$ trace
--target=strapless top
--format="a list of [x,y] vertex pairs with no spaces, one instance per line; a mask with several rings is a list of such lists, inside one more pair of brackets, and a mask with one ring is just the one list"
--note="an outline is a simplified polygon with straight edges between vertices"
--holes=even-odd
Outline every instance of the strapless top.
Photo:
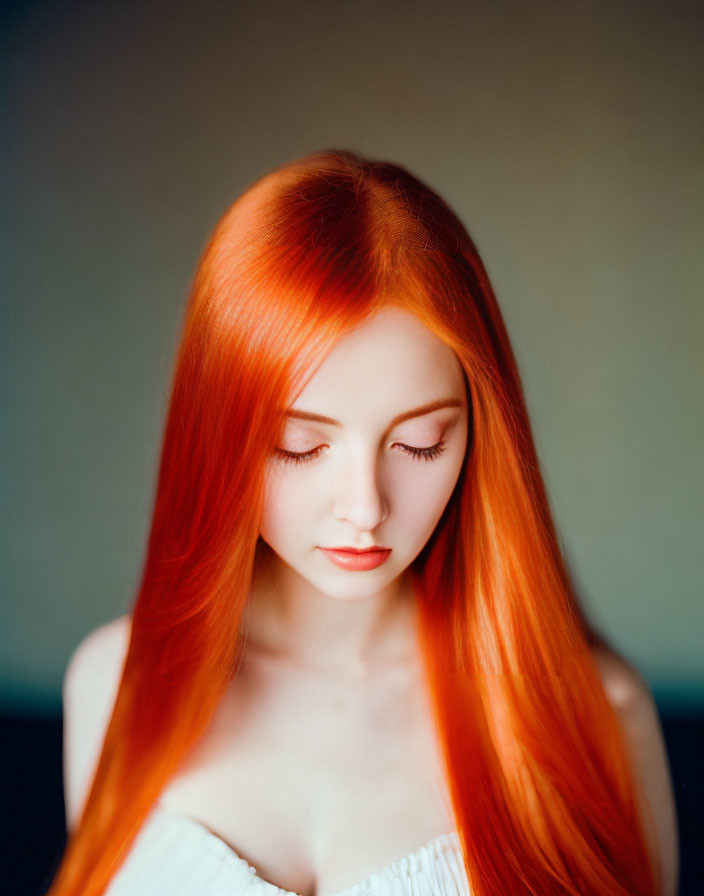
[[[145,820],[126,857],[105,891],[105,896],[300,896],[261,878],[254,867],[219,837],[198,821],[156,803]],[[362,881],[328,896],[471,896],[462,858],[458,832],[440,835],[418,849],[372,873]]]

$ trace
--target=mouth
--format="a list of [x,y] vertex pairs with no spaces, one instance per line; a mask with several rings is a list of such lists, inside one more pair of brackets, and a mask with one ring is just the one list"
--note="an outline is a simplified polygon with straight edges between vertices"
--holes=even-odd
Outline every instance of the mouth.
[[365,549],[360,549],[349,546],[345,546],[326,548],[320,548],[323,550],[329,550],[339,552],[341,551],[351,553],[360,554],[375,551],[389,551],[390,549],[380,545],[375,545]]
[[392,552],[390,548],[376,546],[368,549],[361,550],[351,547],[321,548],[322,553],[338,567],[355,571],[362,571],[374,569],[384,563]]

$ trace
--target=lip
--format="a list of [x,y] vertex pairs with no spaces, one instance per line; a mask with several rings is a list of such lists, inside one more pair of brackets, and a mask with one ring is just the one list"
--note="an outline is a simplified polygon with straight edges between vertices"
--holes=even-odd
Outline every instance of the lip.
[[340,568],[357,571],[371,570],[383,564],[391,553],[391,548],[374,547],[369,549],[361,550],[352,547],[326,548],[319,549],[334,563]]
[[323,550],[342,551],[352,553],[366,553],[372,551],[383,551],[392,550],[381,545],[373,545],[365,549],[359,549],[352,546],[337,546],[329,548],[322,548]]

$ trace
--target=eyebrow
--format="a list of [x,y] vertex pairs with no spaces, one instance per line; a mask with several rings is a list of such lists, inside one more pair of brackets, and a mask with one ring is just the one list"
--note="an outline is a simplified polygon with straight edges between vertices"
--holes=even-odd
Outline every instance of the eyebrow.
[[[425,415],[442,408],[451,407],[459,407],[464,406],[464,402],[456,398],[449,398],[434,401],[417,408],[407,411],[393,418],[389,426],[389,430],[406,420]],[[285,416],[310,421],[322,423],[337,426],[342,426],[339,420],[325,416],[305,411],[294,409],[290,409],[285,412]]]

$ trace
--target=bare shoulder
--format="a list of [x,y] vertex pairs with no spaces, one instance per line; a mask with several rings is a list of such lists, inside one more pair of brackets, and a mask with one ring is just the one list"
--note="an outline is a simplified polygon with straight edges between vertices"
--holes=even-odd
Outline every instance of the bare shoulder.
[[96,767],[104,735],[112,710],[130,637],[131,617],[124,615],[93,630],[82,639],[70,656],[63,679],[63,762],[65,807],[68,827],[72,829],[81,810]]
[[662,865],[663,877],[662,896],[676,896],[679,874],[679,845],[674,794],[665,743],[657,707],[651,691],[639,671],[616,652],[605,648],[593,648],[592,653],[601,677],[605,692],[620,721],[629,747],[640,798],[641,817],[652,849],[656,852]]
[[131,617],[126,614],[102,625],[88,633],[79,643],[70,657],[64,678],[64,686],[83,686],[91,681],[97,673],[101,678],[114,672],[114,663],[121,661],[124,657],[129,639],[131,624]]
[[613,706],[622,713],[645,699],[652,699],[650,692],[639,671],[622,656],[612,649],[604,647],[592,647],[591,652],[598,668],[607,694]]

